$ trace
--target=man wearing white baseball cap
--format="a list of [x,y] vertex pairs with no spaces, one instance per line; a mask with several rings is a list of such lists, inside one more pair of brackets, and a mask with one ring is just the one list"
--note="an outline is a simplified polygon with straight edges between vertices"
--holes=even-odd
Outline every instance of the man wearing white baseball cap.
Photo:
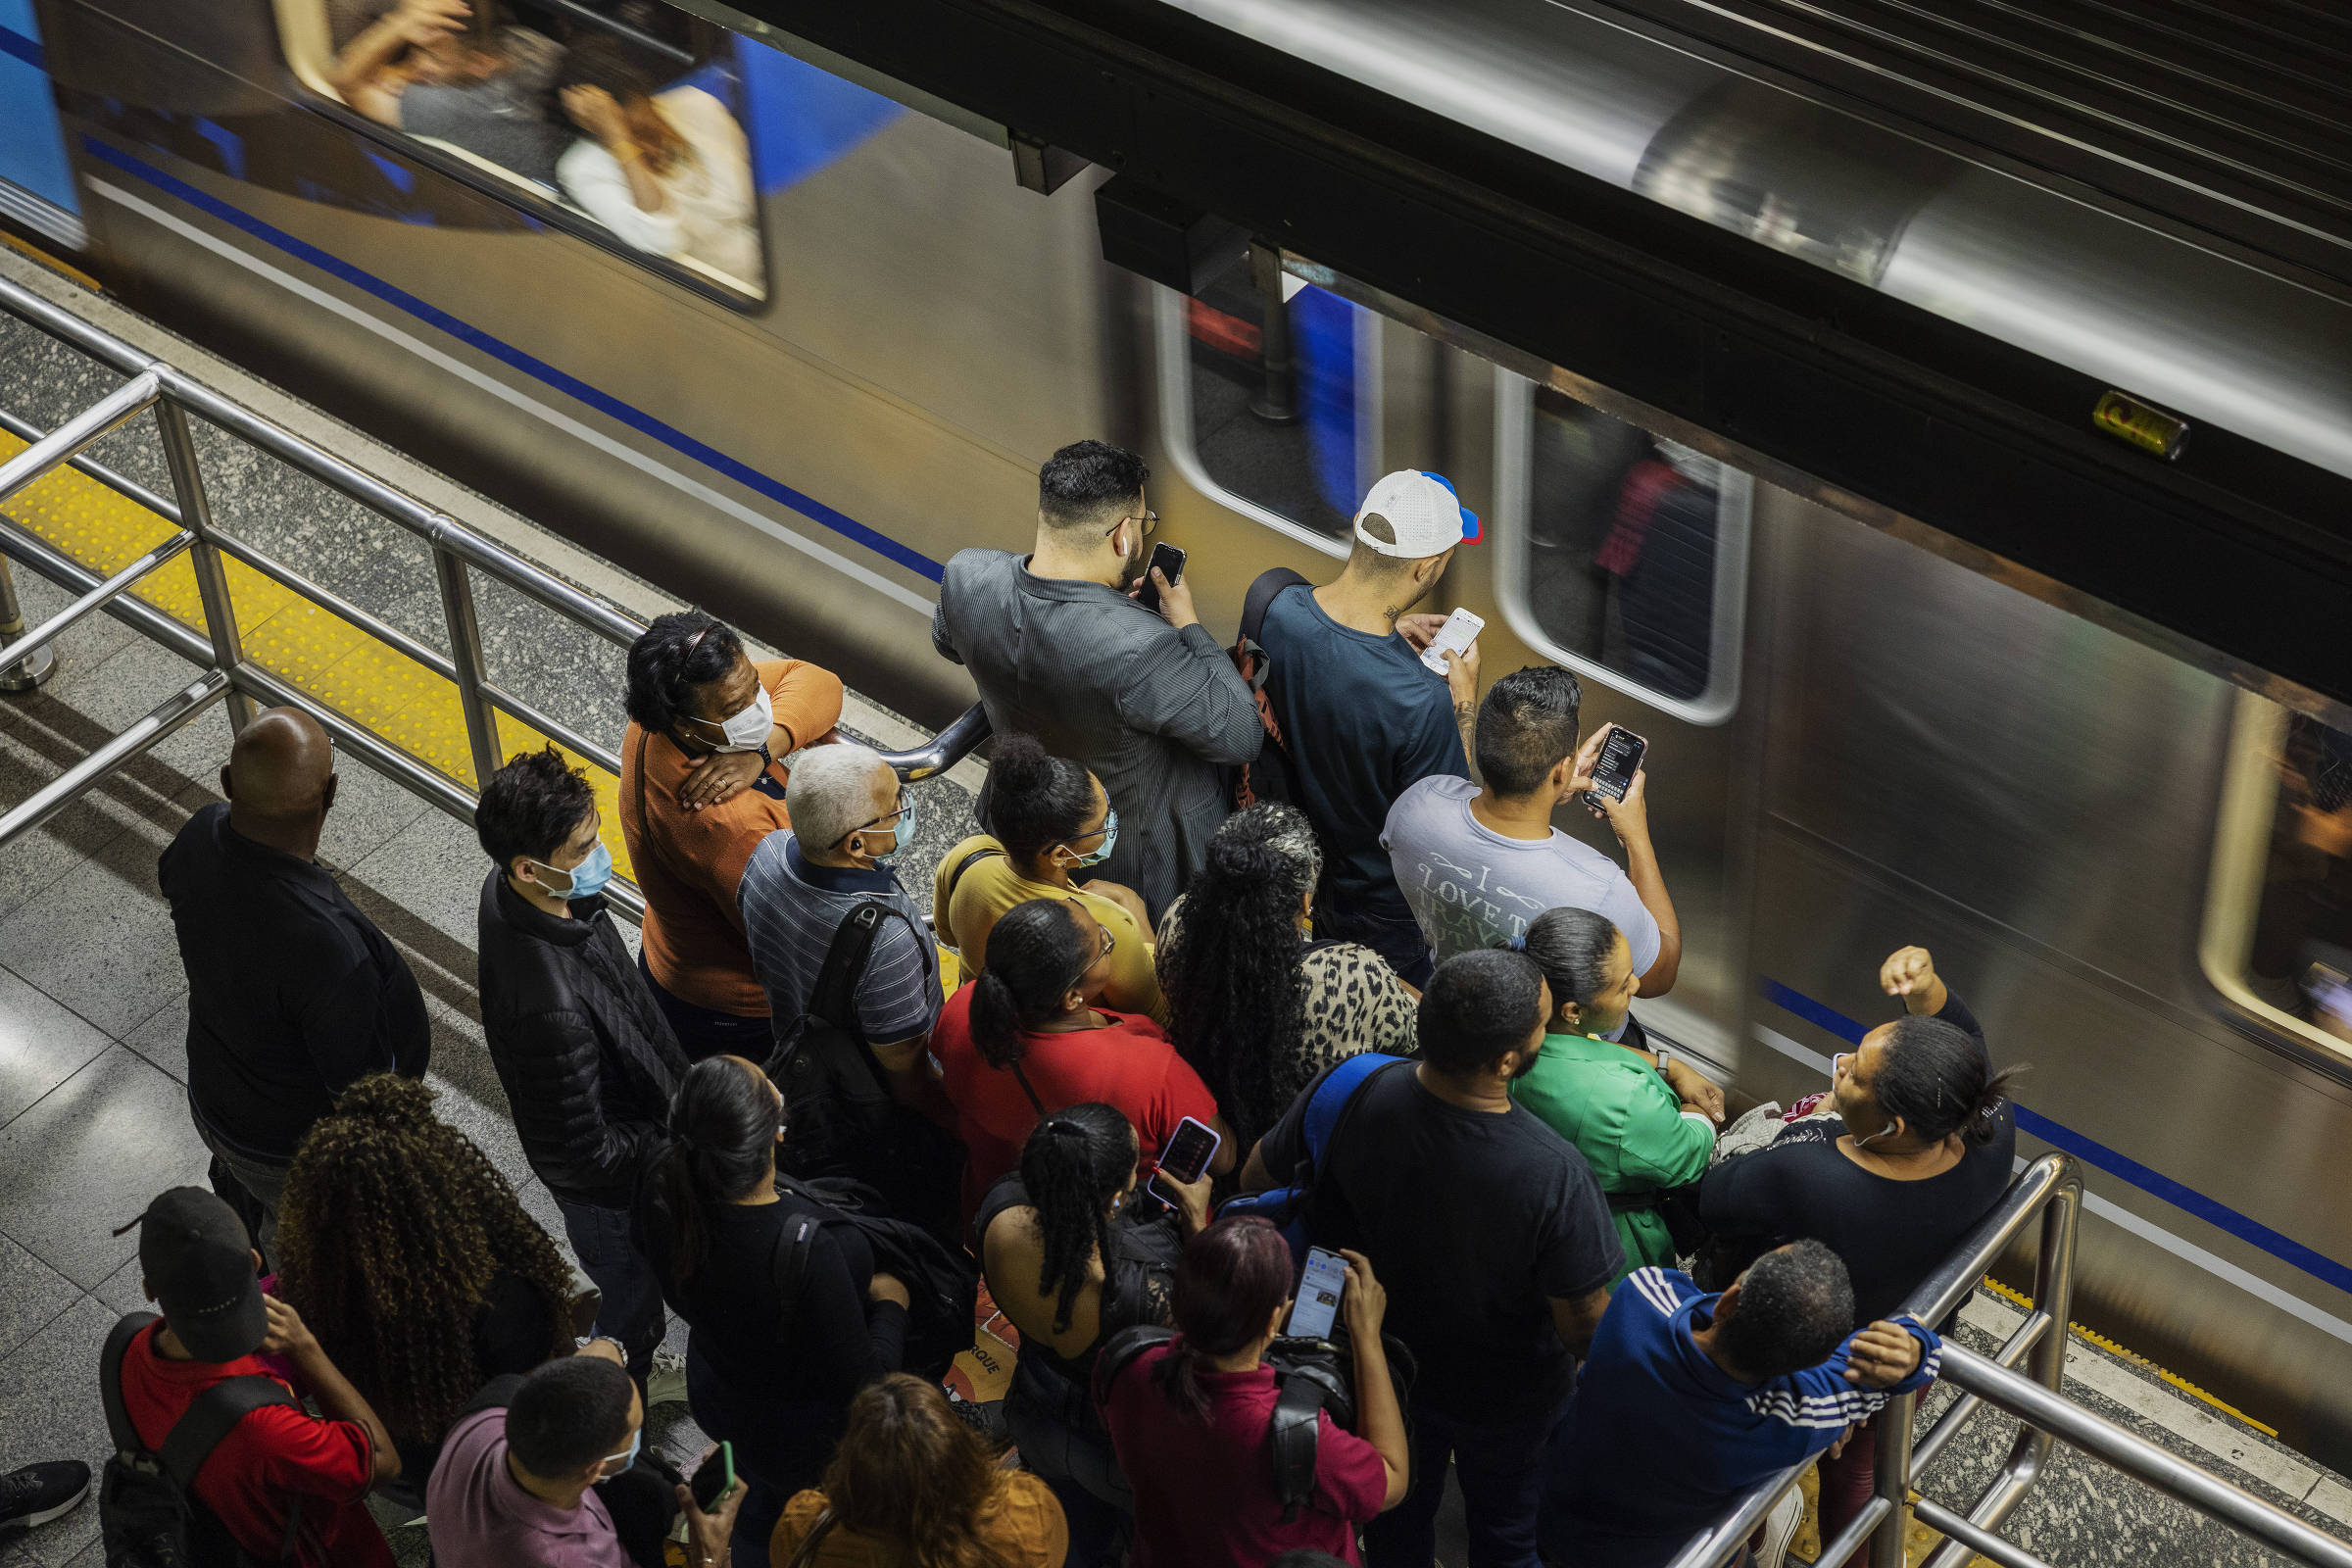
[[1317,588],[1298,580],[1269,602],[1257,639],[1270,666],[1263,691],[1288,763],[1290,793],[1322,840],[1330,871],[1314,917],[1316,937],[1358,942],[1378,952],[1408,983],[1424,984],[1431,970],[1430,953],[1395,877],[1380,835],[1394,801],[1413,782],[1436,774],[1468,778],[1467,750],[1477,692],[1478,650],[1449,655],[1443,678],[1423,664],[1419,656],[1445,622],[1445,615],[1408,613],[1438,585],[1456,547],[1480,540],[1480,521],[1440,474],[1404,468],[1374,483],[1356,515],[1349,559],[1338,578]]

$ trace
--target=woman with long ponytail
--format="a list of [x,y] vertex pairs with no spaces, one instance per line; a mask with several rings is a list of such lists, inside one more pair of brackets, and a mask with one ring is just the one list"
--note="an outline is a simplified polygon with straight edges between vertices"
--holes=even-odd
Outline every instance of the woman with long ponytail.
[[1021,1334],[1021,1350],[1004,1407],[1006,1425],[1027,1465],[1053,1488],[1070,1522],[1073,1563],[1108,1561],[1124,1533],[1134,1500],[1089,1393],[1097,1351],[1106,1339],[1129,1326],[1171,1322],[1171,1289],[1184,1239],[1207,1224],[1208,1180],[1172,1188],[1184,1201],[1173,1215],[1153,1200],[1137,1201],[1137,1136],[1125,1117],[1111,1105],[1088,1102],[1041,1120],[1024,1147],[1018,1171],[1004,1175],[989,1190],[974,1226],[991,1298]]
[[1342,1250],[1348,1268],[1340,1308],[1352,1357],[1357,1431],[1349,1433],[1319,1412],[1313,1485],[1303,1505],[1286,1510],[1269,1456],[1279,1378],[1263,1358],[1292,1310],[1293,1264],[1289,1244],[1267,1219],[1238,1216],[1217,1221],[1187,1242],[1173,1287],[1176,1339],[1136,1354],[1102,1389],[1104,1422],[1136,1496],[1134,1568],[1167,1568],[1200,1563],[1266,1563],[1289,1549],[1316,1549],[1357,1564],[1356,1530],[1404,1497],[1410,1471],[1406,1430],[1381,1334],[1387,1295],[1363,1254]]
[[1367,1052],[1403,1055],[1413,1052],[1417,996],[1373,950],[1354,943],[1312,941],[1309,916],[1322,867],[1322,852],[1304,815],[1291,805],[1266,802],[1229,816],[1210,841],[1205,864],[1161,921],[1156,957],[1162,991],[1169,1001],[1171,1040],[1212,1089],[1245,1150],[1277,1121],[1298,1094],[1337,1061]]
[[1003,914],[989,935],[986,965],[947,1003],[932,1033],[931,1046],[967,1152],[963,1209],[970,1216],[993,1182],[1015,1167],[1033,1127],[1056,1110],[1094,1100],[1112,1105],[1135,1126],[1141,1142],[1138,1170],[1146,1173],[1186,1116],[1207,1123],[1221,1138],[1210,1173],[1228,1172],[1240,1153],[1210,1093],[1151,1018],[1112,1011],[1102,1005],[1120,939],[1081,900],[1060,898],[1029,900]]
[[784,1099],[758,1066],[741,1057],[720,1054],[689,1069],[671,1104],[667,1145],[658,1153],[637,1200],[633,1229],[637,1247],[652,1260],[668,1307],[689,1324],[687,1373],[690,1409],[704,1433],[732,1444],[737,1471],[750,1485],[731,1538],[737,1561],[760,1562],[788,1497],[818,1481],[858,1389],[900,1366],[909,1298],[903,1283],[876,1268],[872,1250],[854,1226],[826,1224],[834,1212],[776,1180],[775,1153],[786,1124]]

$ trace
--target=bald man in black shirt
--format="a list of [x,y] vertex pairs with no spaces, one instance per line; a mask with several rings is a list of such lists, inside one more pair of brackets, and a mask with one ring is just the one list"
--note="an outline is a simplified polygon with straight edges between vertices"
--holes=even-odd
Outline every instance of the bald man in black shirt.
[[214,1156],[213,1183],[233,1204],[247,1199],[258,1244],[270,1252],[287,1169],[301,1138],[351,1081],[375,1070],[422,1076],[429,1055],[429,1029],[420,989],[401,956],[317,860],[318,842],[337,785],[331,742],[316,720],[296,708],[265,710],[238,735],[220,784],[228,801],[197,810],[159,859],[159,883],[170,904],[189,987],[188,1080],[192,1120]]

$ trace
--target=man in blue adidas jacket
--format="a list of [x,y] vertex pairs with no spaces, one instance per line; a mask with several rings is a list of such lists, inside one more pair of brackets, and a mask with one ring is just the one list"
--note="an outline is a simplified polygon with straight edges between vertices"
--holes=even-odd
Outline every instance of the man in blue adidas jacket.
[[1808,1239],[1767,1252],[1721,1295],[1704,1294],[1683,1272],[1643,1267],[1620,1283],[1602,1319],[1549,1455],[1540,1530],[1544,1556],[1555,1568],[1651,1568],[1665,1563],[1753,1486],[1829,1447],[1895,1394],[1922,1390],[1936,1377],[1940,1342],[1907,1317],[1847,1333],[1854,1314],[1850,1281],[1837,1254]]

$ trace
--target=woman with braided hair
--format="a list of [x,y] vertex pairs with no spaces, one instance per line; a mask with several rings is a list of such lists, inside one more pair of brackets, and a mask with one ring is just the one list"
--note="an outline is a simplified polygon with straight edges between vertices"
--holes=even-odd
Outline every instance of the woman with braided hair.
[[1233,1168],[1239,1154],[1211,1095],[1153,1021],[1102,1007],[1120,939],[1081,900],[1066,897],[1026,901],[1000,917],[988,938],[985,966],[945,1004],[930,1044],[966,1151],[964,1212],[971,1215],[991,1184],[1017,1165],[1030,1131],[1049,1114],[1085,1102],[1103,1101],[1125,1116],[1139,1135],[1139,1171],[1147,1171],[1187,1115],[1209,1125],[1222,1139],[1208,1170],[1220,1175]]
[[1004,1413],[1025,1464],[1053,1488],[1070,1523],[1073,1563],[1108,1561],[1132,1507],[1132,1492],[1118,1468],[1090,1391],[1096,1350],[1127,1326],[1172,1322],[1170,1290],[1183,1240],[1207,1224],[1209,1179],[1172,1188],[1184,1201],[1172,1216],[1155,1201],[1136,1202],[1138,1151],[1135,1130],[1114,1106],[1088,1102],[1049,1115],[1029,1134],[1018,1168],[993,1184],[973,1228],[991,1298],[1020,1333],[1021,1348]]
[[1228,817],[1210,841],[1204,866],[1161,920],[1157,971],[1171,1011],[1170,1039],[1215,1094],[1245,1150],[1277,1122],[1296,1097],[1333,1063],[1368,1052],[1404,1055],[1413,1053],[1417,996],[1372,949],[1353,943],[1312,941],[1309,916],[1322,866],[1321,850],[1303,813],[1288,804],[1265,802]]
[[278,1293],[301,1314],[329,1355],[380,1413],[402,1451],[404,1474],[421,1488],[445,1432],[481,1386],[496,1376],[524,1372],[571,1348],[572,1271],[551,1239],[523,1209],[508,1182],[467,1138],[432,1113],[433,1091],[412,1079],[379,1072],[355,1081],[305,1136],[290,1168],[280,1219]]

